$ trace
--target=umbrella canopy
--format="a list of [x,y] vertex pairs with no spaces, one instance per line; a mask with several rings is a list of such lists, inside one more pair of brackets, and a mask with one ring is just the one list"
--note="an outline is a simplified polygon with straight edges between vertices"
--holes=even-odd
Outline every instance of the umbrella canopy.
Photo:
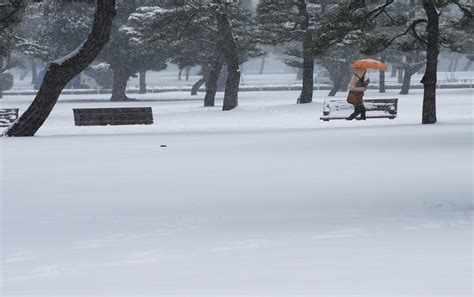
[[387,66],[383,63],[379,61],[371,59],[362,59],[360,60],[354,61],[352,64],[352,68],[372,69],[375,70],[387,70]]

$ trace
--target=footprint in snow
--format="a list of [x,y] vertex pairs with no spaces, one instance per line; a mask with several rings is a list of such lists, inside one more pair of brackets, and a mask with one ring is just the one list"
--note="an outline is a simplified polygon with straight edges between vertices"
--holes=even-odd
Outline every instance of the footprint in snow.
[[130,254],[124,258],[119,260],[113,261],[111,261],[103,263],[103,266],[109,267],[113,267],[140,264],[155,263],[159,261],[163,254],[160,252],[155,250],[152,250],[148,251],[137,252]]
[[37,279],[61,276],[62,271],[60,265],[42,265],[44,266],[40,266],[33,268],[29,274],[22,275],[14,277],[8,277],[4,279],[4,282],[16,282]]
[[210,250],[213,252],[222,252],[238,250],[253,249],[261,248],[265,245],[266,241],[262,239],[249,239],[247,240],[234,242],[227,245],[215,247]]
[[21,262],[34,259],[36,258],[35,254],[33,252],[25,251],[21,251],[7,255],[3,260],[3,263],[8,263]]

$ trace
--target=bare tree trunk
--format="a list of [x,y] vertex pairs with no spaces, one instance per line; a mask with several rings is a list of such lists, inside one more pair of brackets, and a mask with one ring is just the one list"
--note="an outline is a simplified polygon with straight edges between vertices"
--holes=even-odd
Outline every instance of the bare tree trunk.
[[[384,93],[386,92],[385,79],[385,70],[380,70],[379,75],[379,93]],[[381,62],[385,63],[385,56],[381,56]]]
[[312,52],[313,40],[313,33],[310,27],[310,15],[307,8],[307,3],[303,0],[298,0],[296,4],[299,14],[299,16],[303,18],[303,22],[301,25],[301,29],[305,31],[303,39],[303,81],[302,90],[300,95],[296,103],[302,104],[311,103],[313,98],[314,78],[314,56]]
[[205,84],[206,80],[203,76],[201,79],[200,79],[192,86],[191,93],[192,96],[197,95],[198,92],[201,87],[201,86]]
[[303,44],[303,79],[302,90],[300,95],[298,99],[299,104],[311,103],[313,98],[314,79],[313,74],[314,76],[314,57],[311,51],[313,37],[312,39],[312,33],[308,28],[305,33]]
[[209,74],[209,68],[208,63],[203,63],[201,67],[202,77],[201,79],[196,82],[193,86],[191,91],[191,95],[197,95],[198,92],[202,85],[204,85],[207,80],[208,80]]
[[139,94],[145,94],[147,93],[146,78],[146,71],[140,71],[139,74]]
[[403,68],[398,68],[398,77],[397,79],[398,83],[402,83],[403,81]]
[[296,75],[296,79],[298,80],[302,80],[303,78],[303,68],[297,68]]
[[212,63],[210,71],[209,76],[206,82],[206,93],[204,102],[204,106],[206,107],[210,107],[215,105],[215,97],[217,90],[217,83],[219,79],[224,62],[224,60],[222,56],[222,54],[218,54],[216,59]]
[[340,80],[335,80],[337,81],[333,81],[333,86],[328,94],[329,97],[331,97],[335,96],[338,91],[340,90],[340,86],[341,84]]
[[411,79],[412,75],[417,71],[413,72],[409,69],[405,69],[404,74],[404,76],[401,90],[399,94],[403,95],[407,95],[409,92],[411,83]]
[[350,65],[342,63],[338,64],[326,64],[324,65],[328,70],[330,77],[333,82],[333,86],[327,96],[334,96],[340,91],[346,91],[348,85],[351,78],[351,74],[348,70]]
[[178,76],[178,80],[181,81],[182,80],[182,76],[183,68],[180,67],[179,70]]
[[435,0],[423,0],[423,6],[426,12],[428,18],[428,22],[426,30],[428,34],[427,39],[428,42],[427,47],[427,61],[426,70],[422,80],[424,87],[422,122],[424,124],[431,124],[436,123],[437,119],[436,110],[436,95],[437,73],[439,49],[439,17]]
[[470,60],[468,62],[463,69],[463,71],[469,71],[470,68],[473,62],[474,61]]
[[452,70],[454,63],[454,58],[452,56],[448,59],[450,59],[450,62],[448,68],[448,72],[452,72]]
[[5,78],[5,77],[1,71],[0,73],[0,99],[4,98],[3,97],[3,88],[5,81],[4,82]]
[[264,55],[261,60],[260,70],[259,71],[259,75],[262,75],[264,72],[265,65],[266,59],[266,55]]
[[31,66],[32,78],[31,83],[33,86],[36,82],[37,80],[37,65],[35,60],[33,58],[31,61]]
[[126,93],[126,89],[128,81],[131,75],[127,70],[119,66],[115,67],[117,68],[113,68],[113,83],[111,101],[126,101],[131,99],[127,97]]
[[228,15],[225,13],[218,13],[217,16],[219,43],[223,51],[225,57],[228,73],[224,97],[223,108],[224,111],[231,110],[238,106],[238,94],[241,74],[240,71],[237,48],[233,34],[230,21]]
[[185,76],[186,74],[186,81],[189,81],[190,72],[191,68],[189,65],[187,68],[186,66]]
[[396,77],[397,73],[397,69],[395,65],[396,64],[392,64],[391,70],[391,74],[390,77]]
[[43,124],[56,104],[61,92],[68,82],[80,73],[84,69],[93,62],[108,41],[110,36],[112,26],[112,22],[115,15],[115,0],[97,0],[95,16],[91,32],[85,42],[69,57],[63,61],[55,61],[49,64],[48,69],[45,74],[43,82],[35,98],[30,106],[4,135],[9,136],[33,136]]
[[331,89],[328,94],[329,97],[334,97],[341,88],[342,82],[342,76],[341,76],[339,71],[337,71],[337,72],[331,75],[330,75],[333,82],[333,85]]
[[344,91],[342,92],[348,91],[349,85],[352,75],[350,72],[347,72],[342,81],[339,91]]
[[459,57],[455,57],[455,59],[453,67],[453,72],[456,72],[458,67],[459,59]]

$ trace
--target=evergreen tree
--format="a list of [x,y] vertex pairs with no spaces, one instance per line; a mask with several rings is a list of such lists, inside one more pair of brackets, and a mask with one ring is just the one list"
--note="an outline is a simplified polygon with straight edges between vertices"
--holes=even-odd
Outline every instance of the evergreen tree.
[[12,126],[6,131],[4,135],[9,136],[33,136],[41,127],[53,109],[63,89],[69,81],[81,72],[93,62],[101,50],[109,40],[113,19],[115,15],[115,0],[97,0],[96,11],[92,28],[90,33],[84,43],[66,56],[50,63],[47,70],[42,84],[35,98],[30,106]]
[[287,43],[296,41],[301,46],[301,50],[289,49],[286,54],[292,56],[300,57],[303,59],[291,60],[287,60],[287,64],[291,66],[301,67],[303,70],[303,82],[302,91],[297,101],[299,103],[310,103],[313,99],[313,84],[314,64],[315,60],[312,51],[314,28],[325,6],[327,1],[305,0],[292,1],[278,0],[261,0],[257,9],[257,18],[259,22],[263,27],[261,34],[262,42],[270,44]]
[[21,22],[24,12],[29,2],[25,0],[14,0],[12,1],[0,1],[0,6],[0,74],[15,66],[14,59],[12,59],[12,50],[20,44],[21,40],[18,30],[20,21]]
[[[472,3],[467,0],[422,0],[423,14],[417,17],[410,23],[403,32],[394,36],[381,35],[371,38],[370,47],[366,47],[368,52],[379,52],[391,45],[398,39],[410,33],[426,47],[426,70],[421,82],[424,86],[422,121],[423,124],[431,124],[436,123],[437,119],[436,110],[436,93],[438,62],[438,58],[441,46],[453,49],[462,47],[457,46],[456,40],[453,36],[452,28],[449,24],[457,23],[461,25],[460,29],[465,27],[468,29],[461,29],[465,32],[469,32],[473,22]],[[454,17],[451,13],[453,8],[457,8],[459,13],[458,17]]]
[[[197,65],[201,66],[204,78],[198,83],[205,81],[206,87],[205,106],[213,106],[219,76],[223,65],[227,64],[227,77],[226,90],[224,98],[224,110],[228,110],[237,106],[238,87],[240,82],[240,71],[239,66],[250,57],[262,54],[261,50],[256,45],[255,28],[250,11],[236,3],[226,3],[218,1],[181,1],[183,2],[153,7],[141,7],[129,19],[128,37],[138,39],[145,43],[152,43],[162,39],[175,46],[174,55],[172,61],[184,67]],[[160,32],[153,29],[157,27],[164,28]],[[199,88],[199,83],[194,89]]]

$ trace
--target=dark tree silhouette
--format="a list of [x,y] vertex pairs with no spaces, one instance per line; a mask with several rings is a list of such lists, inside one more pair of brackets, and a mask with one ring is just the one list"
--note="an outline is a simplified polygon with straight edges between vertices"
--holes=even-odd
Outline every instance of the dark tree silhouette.
[[110,36],[113,19],[115,15],[115,0],[97,0],[95,16],[91,32],[85,42],[77,49],[62,59],[50,62],[42,84],[34,100],[30,106],[14,124],[3,134],[11,137],[16,136],[34,136],[48,117],[55,105],[63,89],[71,79],[77,75],[93,62],[108,41]]

